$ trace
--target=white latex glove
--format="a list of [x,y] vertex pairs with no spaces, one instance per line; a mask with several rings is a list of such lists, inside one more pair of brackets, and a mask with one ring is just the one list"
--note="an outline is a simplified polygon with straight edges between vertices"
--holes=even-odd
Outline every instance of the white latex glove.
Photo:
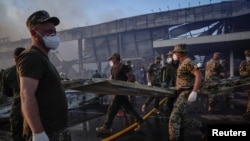
[[143,112],[145,112],[146,106],[147,105],[143,104],[141,110]]
[[189,95],[188,100],[188,102],[194,102],[196,100],[197,96],[197,92],[192,91]]
[[148,82],[147,86],[148,84],[148,86],[152,86],[151,82]]
[[49,141],[49,139],[46,133],[44,131],[40,133],[33,134],[32,139],[32,141]]

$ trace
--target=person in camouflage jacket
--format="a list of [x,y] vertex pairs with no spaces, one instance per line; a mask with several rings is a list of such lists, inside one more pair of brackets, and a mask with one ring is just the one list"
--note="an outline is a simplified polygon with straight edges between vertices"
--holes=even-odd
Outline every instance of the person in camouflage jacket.
[[[12,139],[14,141],[25,141],[25,139],[22,134],[23,134],[23,117],[21,113],[21,112],[20,91],[18,81],[16,69],[16,64],[12,66],[7,68],[6,69],[3,74],[2,79],[3,84],[2,87],[2,93],[7,96],[13,98],[12,101],[10,116],[10,127]],[[17,63],[17,57],[26,49],[22,47],[17,47],[19,48],[15,48],[13,55],[15,63]]]
[[[244,51],[245,57],[246,59],[241,62],[239,68],[239,72],[240,76],[244,78],[249,77],[250,77],[250,50],[246,50]],[[243,115],[244,118],[249,121],[250,119],[250,89],[249,87],[246,91],[248,98],[248,102],[246,110],[246,113],[244,114]]]
[[[146,85],[151,86],[161,87],[161,81],[162,83],[161,76],[161,66],[160,61],[162,60],[160,56],[156,56],[154,62],[155,63],[150,64],[147,71],[147,80],[148,84]],[[156,109],[156,114],[160,114],[160,112],[158,108],[159,108],[159,103],[161,98],[159,97],[148,96],[145,101],[141,108],[142,112],[144,112],[147,106],[155,99],[154,109],[155,107]]]
[[[223,68],[219,61],[220,59],[221,54],[219,52],[215,52],[213,55],[213,57],[206,63],[205,70],[205,80],[208,81],[219,81],[224,74]],[[213,111],[216,104],[218,100],[216,97],[210,97],[208,100],[209,105],[208,107],[208,111]]]

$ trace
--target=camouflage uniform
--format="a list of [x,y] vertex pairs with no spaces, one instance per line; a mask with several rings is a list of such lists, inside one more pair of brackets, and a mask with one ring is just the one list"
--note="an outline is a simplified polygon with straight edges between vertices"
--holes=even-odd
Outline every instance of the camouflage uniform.
[[217,60],[211,59],[206,63],[205,74],[205,79],[208,80],[220,80],[220,76],[222,71],[223,71],[223,69],[219,61]]
[[[7,96],[13,98],[12,101],[11,109],[10,114],[10,127],[12,139],[14,141],[24,141],[25,139],[23,136],[23,117],[21,113],[21,107],[20,92],[17,75],[16,66],[17,65],[12,65],[14,66],[9,67],[3,72],[2,77],[2,93]],[[15,49],[13,55],[16,64],[17,61],[17,57],[21,54],[21,52],[25,50],[25,48],[19,47]]]
[[[239,68],[239,72],[241,77],[250,77],[250,61],[244,60],[243,60],[240,65]],[[250,120],[250,89],[248,89],[246,90],[248,98],[248,102],[246,110],[246,114],[244,114],[244,118],[247,118],[245,119]],[[250,57],[250,50],[245,50],[245,53],[246,57]]]
[[[150,65],[147,72],[150,74],[151,78],[151,82],[152,86],[162,87],[161,86],[161,66],[160,64],[156,64],[154,63]],[[155,102],[154,106],[157,110],[159,107],[160,97],[158,97],[148,96],[145,101],[144,103],[146,106],[150,104],[153,100],[155,98]]]
[[[195,80],[195,76],[191,73],[194,72],[197,68],[193,61],[189,58],[187,58],[181,62],[177,70],[176,89],[178,90],[178,94],[179,94],[177,98],[170,116],[169,123],[169,140],[173,141],[180,140],[182,139],[183,135],[182,128],[183,130],[183,124],[186,123],[192,126],[192,127],[196,127],[201,128],[203,123],[195,119],[187,117],[187,109],[189,104],[187,100],[190,93],[193,87]],[[183,51],[187,52],[187,51],[184,47]],[[176,49],[177,48],[178,46],[174,48]]]
[[[223,73],[223,68],[218,60],[216,60],[214,58],[210,59],[206,64],[205,73],[205,80],[212,81],[219,81],[221,77],[221,73]],[[209,97],[208,99],[209,105],[209,109],[207,110],[211,111],[214,107],[217,101],[217,98],[215,97]],[[216,52],[215,54],[214,52],[214,56],[216,55],[220,56],[220,53]]]
[[16,72],[16,65],[15,65],[8,68],[4,71],[2,79],[3,83],[2,90],[3,90],[3,94],[10,97],[14,97],[13,98],[10,115],[10,120],[12,137],[13,141],[24,141],[24,139],[22,135],[23,129],[23,118],[21,112],[21,103],[20,98],[19,89]]

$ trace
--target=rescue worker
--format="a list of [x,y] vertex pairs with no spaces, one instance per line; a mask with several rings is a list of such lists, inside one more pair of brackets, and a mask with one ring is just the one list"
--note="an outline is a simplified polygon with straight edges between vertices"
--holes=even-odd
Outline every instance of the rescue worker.
[[[138,122],[138,126],[135,128],[135,132],[136,131],[140,130],[140,126],[144,121],[140,115],[137,112],[133,106],[129,101],[129,100],[128,96],[124,95],[115,95],[113,98],[113,99],[108,108],[105,121],[103,125],[104,126],[98,127],[96,128],[96,132],[101,133],[111,133],[112,131],[111,127],[115,116],[121,107],[122,105],[128,113],[129,112],[134,117],[136,122]],[[129,68],[119,61],[121,60],[119,53],[113,53],[109,59],[112,63],[110,64],[113,64],[111,70],[111,74],[110,78],[113,80],[127,81],[131,79],[131,73]]]
[[141,67],[140,70],[140,80],[141,78],[140,82],[141,84],[145,84],[146,86],[147,82],[147,78],[146,77],[147,73],[145,68],[143,67]]
[[[166,73],[163,73],[163,83],[167,84],[166,85],[166,87],[174,87],[176,83],[177,67],[178,69],[179,61],[177,60],[173,60],[173,52],[171,51],[169,51],[167,55],[167,62],[164,72]],[[167,101],[167,105],[169,112],[170,114],[173,108],[173,105],[177,97],[176,96],[175,94],[174,96],[170,97],[168,97]]]
[[92,78],[101,78],[101,76],[98,71],[99,70],[95,70],[95,72],[92,76]]
[[187,45],[185,44],[178,44],[174,46],[173,54],[174,52],[173,59],[175,60],[179,60],[179,65],[177,71],[176,85],[175,87],[177,91],[178,96],[174,104],[174,106],[169,119],[169,141],[180,141],[184,139],[184,129],[183,124],[186,123],[189,125],[200,129],[202,133],[202,138],[206,140],[206,125],[199,121],[193,118],[187,117],[187,109],[190,103],[195,101],[197,98],[197,93],[201,83],[202,79],[202,75],[196,64],[189,58],[187,54],[188,52]]
[[11,110],[10,115],[10,122],[11,128],[10,126],[11,132],[11,134],[13,141],[25,141],[25,140],[22,134],[23,134],[23,118],[21,112],[21,111],[20,92],[17,75],[16,68],[17,59],[20,54],[26,49],[22,47],[19,47],[15,49],[13,55],[15,63],[16,64],[10,67],[5,70],[2,77],[2,81],[3,85],[2,86],[2,90],[3,94],[9,97],[13,97],[12,102]]
[[126,65],[130,71],[131,75],[130,81],[129,79],[128,82],[130,82],[135,83],[136,79],[135,80],[135,76],[133,72],[133,66],[131,61],[129,59],[126,63]]
[[[249,77],[250,77],[250,50],[245,50],[244,52],[245,56],[245,60],[243,60],[240,64],[239,68],[239,72],[240,76],[244,78]],[[246,113],[243,114],[243,118],[248,121],[250,121],[250,89],[249,87],[246,91],[248,98],[248,103],[246,109]]]
[[[212,55],[214,56],[206,63],[205,70],[205,80],[208,81],[219,81],[221,78],[221,76],[224,76],[223,68],[220,62],[220,58],[221,54],[222,53],[216,52]],[[217,101],[219,100],[215,97],[209,97],[208,100],[209,105],[208,106],[208,110],[209,112],[213,111]]]
[[[154,60],[154,63],[150,64],[149,68],[148,66],[147,75],[147,83],[148,81],[147,85],[150,86],[154,86],[161,87],[161,81],[162,83],[161,76],[161,66],[160,61],[162,60],[160,56],[156,56]],[[152,96],[148,96],[145,101],[141,108],[142,112],[144,112],[147,106],[155,99],[154,108],[156,108],[156,114],[160,114],[159,107],[160,97],[156,97],[156,98]]]
[[60,21],[57,17],[51,17],[47,11],[43,10],[40,10],[33,13],[27,18],[26,23],[31,39],[31,43],[29,47],[18,56],[17,71],[19,81],[20,85],[20,96],[21,102],[22,114],[24,118],[23,130],[27,140],[38,141],[59,141],[65,139],[62,141],[67,141],[71,140],[70,132],[67,130],[68,118],[68,105],[64,87],[63,86],[58,72],[56,68],[49,59],[48,55],[50,50],[55,50],[59,47],[60,41],[60,37],[57,35],[56,26],[59,25]]
[[[134,72],[133,74],[132,64],[130,60],[129,59],[126,63],[126,65],[130,71],[131,75],[130,81],[129,79],[128,82],[135,83],[136,79],[135,78]],[[134,102],[134,98],[136,97],[130,95],[129,98],[129,100],[132,104]]]

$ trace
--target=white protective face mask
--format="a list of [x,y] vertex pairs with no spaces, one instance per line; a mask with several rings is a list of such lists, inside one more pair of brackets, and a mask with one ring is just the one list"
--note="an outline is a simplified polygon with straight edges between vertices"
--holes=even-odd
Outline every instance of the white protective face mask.
[[175,55],[177,54],[173,54],[173,60],[176,61],[178,60],[177,56]]
[[39,35],[40,36],[41,36],[44,42],[45,46],[49,49],[56,50],[58,48],[60,41],[60,40],[59,36],[55,35],[43,36],[38,32],[36,31]]
[[113,66],[113,62],[111,61],[110,60],[109,65],[112,67]]
[[246,60],[249,61],[250,61],[250,57],[246,57]]
[[219,63],[222,64],[222,59],[219,59]]
[[58,48],[60,41],[60,40],[59,36],[55,35],[53,36],[44,36],[43,39],[44,42],[46,47],[50,49],[55,50]]
[[171,64],[173,59],[171,58],[167,58],[167,63],[170,64]]
[[199,68],[203,67],[202,66],[202,63],[198,63],[197,66]]

